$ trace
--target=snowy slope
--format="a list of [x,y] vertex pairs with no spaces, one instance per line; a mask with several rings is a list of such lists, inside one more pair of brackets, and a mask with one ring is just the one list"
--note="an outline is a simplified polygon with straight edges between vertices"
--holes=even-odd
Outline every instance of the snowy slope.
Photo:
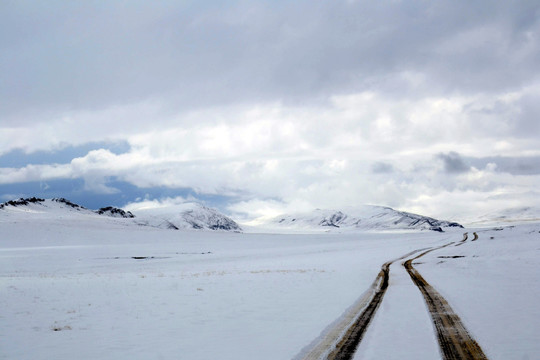
[[[120,226],[120,219],[96,215],[90,215],[112,224],[108,227],[99,226],[87,215],[71,223],[50,217],[40,221],[11,221],[20,217],[0,216],[0,359],[42,360],[55,359],[236,359],[276,360],[294,358],[363,295],[380,271],[382,264],[412,251],[457,241],[462,245],[448,247],[428,254],[415,266],[425,278],[445,296],[491,359],[535,359],[540,352],[538,337],[540,284],[538,256],[540,224],[500,229],[476,230],[480,239],[461,242],[463,232],[363,233],[293,235],[251,234],[228,232],[178,232],[143,226]],[[391,265],[389,289],[359,348],[356,359],[440,359],[432,324],[421,295],[399,261]]]
[[519,207],[515,208],[510,208],[503,210],[496,211],[485,214],[470,222],[471,225],[475,226],[479,226],[519,224],[523,224],[535,222],[540,222],[540,207]]
[[195,229],[233,231],[242,231],[240,227],[235,221],[213,209],[207,207],[197,203],[183,203],[185,204],[174,205],[156,208],[140,209],[136,211],[137,217],[135,221],[139,224],[168,229]]
[[366,205],[355,208],[349,208],[343,211],[317,209],[312,212],[278,216],[265,225],[271,227],[293,229],[310,229],[329,230],[333,229],[350,230],[429,230],[442,231],[446,228],[463,228],[460,224],[453,222],[439,220],[425,216],[395,210],[388,207]]
[[97,217],[99,214],[63,198],[43,199],[32,197],[32,198],[13,200],[0,204],[0,216],[20,217],[22,219],[30,219],[39,217],[43,218],[47,217],[64,216],[72,216],[77,217],[82,216]]
[[0,205],[0,217],[8,218],[17,221],[26,222],[39,219],[44,220],[73,222],[74,221],[87,221],[90,226],[103,226],[107,223],[138,227],[142,225],[166,229],[218,230],[225,231],[242,231],[236,222],[215,210],[196,203],[190,203],[167,207],[139,210],[136,215],[129,211],[113,207],[104,207],[98,210],[90,210],[63,198],[55,199],[40,199],[36,197],[9,201]]

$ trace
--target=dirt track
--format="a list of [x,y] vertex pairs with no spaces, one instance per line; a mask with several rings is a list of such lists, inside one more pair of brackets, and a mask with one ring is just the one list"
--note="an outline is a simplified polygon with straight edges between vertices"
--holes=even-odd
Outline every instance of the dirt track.
[[455,245],[455,246],[459,246],[463,245],[467,240],[468,238],[468,234],[467,232],[463,234],[464,237],[463,238],[460,242]]
[[357,347],[361,340],[372,318],[379,306],[388,287],[389,273],[389,267],[391,263],[385,263],[382,267],[380,272],[377,278],[380,279],[380,283],[379,288],[366,308],[360,315],[353,325],[347,330],[341,341],[337,344],[335,349],[328,355],[327,360],[343,360],[352,359]]
[[[438,340],[441,350],[444,359],[488,359],[481,348],[468,332],[458,315],[453,310],[446,300],[425,280],[413,266],[412,262],[430,252],[454,244],[450,243],[443,246],[431,249],[415,257],[404,262],[403,265],[406,269],[414,283],[420,290],[426,302],[436,330]],[[479,237],[475,234],[474,241]]]
[[349,310],[344,316],[342,320],[338,322],[318,341],[303,355],[295,359],[308,360],[322,359],[335,360],[343,360],[352,359],[357,348],[370,322],[379,306],[388,287],[389,273],[391,264],[396,261],[402,260],[425,249],[417,249],[397,259],[388,262],[382,265],[381,270],[372,284],[370,288]]
[[[403,264],[415,285],[420,289],[426,302],[436,330],[442,356],[444,360],[456,359],[487,359],[479,345],[471,336],[460,319],[447,302],[418,272],[413,266],[412,262],[430,252],[452,245],[458,246],[464,244],[468,239],[469,234],[465,233],[462,240],[457,243],[453,242],[429,249],[418,249],[399,258],[383,264],[380,271],[372,285],[356,303],[345,313],[341,319],[307,350],[301,356],[297,356],[295,360],[347,360],[352,359],[360,342],[374,315],[382,301],[389,284],[390,265],[395,262],[409,257],[416,253],[423,251],[421,254],[407,260]],[[478,239],[478,235],[474,232],[474,241]]]

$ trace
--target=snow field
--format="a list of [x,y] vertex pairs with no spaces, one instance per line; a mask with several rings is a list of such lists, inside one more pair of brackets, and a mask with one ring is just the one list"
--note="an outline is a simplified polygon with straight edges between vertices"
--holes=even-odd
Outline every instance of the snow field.
[[[415,266],[422,276],[444,296],[482,347],[490,359],[538,359],[540,352],[539,331],[540,317],[540,309],[537,304],[540,293],[540,224],[533,224],[506,228],[498,231],[491,229],[477,229],[479,239],[457,247],[449,247],[430,253],[418,261],[423,263]],[[451,256],[464,256],[457,258],[448,258]]]
[[[101,217],[52,217],[45,214],[25,222],[14,215],[0,219],[0,359],[292,359],[307,347],[369,288],[383,263],[416,249],[437,246],[462,239],[462,231],[449,232],[329,234],[293,235],[251,234],[175,231],[136,226]],[[497,230],[489,229],[469,230],[468,242],[434,251],[415,261],[415,267],[430,284],[444,296],[491,359],[535,359],[540,352],[539,333],[540,311],[536,303],[540,293],[539,253],[540,249],[540,224]],[[435,359],[440,357],[430,317],[421,295],[401,265],[401,260],[391,266],[389,288],[358,350],[357,359]],[[480,239],[471,242],[473,230],[478,232]]]
[[390,275],[389,286],[379,309],[367,330],[354,358],[359,360],[398,359],[441,359],[435,332],[431,323],[431,319],[421,294],[410,278],[405,269],[401,264],[404,260],[400,260],[392,264],[390,268]]
[[[1,224],[0,273],[1,289],[0,356],[9,359],[145,359],[149,358],[164,359],[290,359],[311,342],[367,289],[379,271],[382,263],[428,243],[440,243],[441,235],[430,233],[398,236],[394,234],[330,235],[270,235],[173,231],[123,226],[112,222],[105,227],[101,221],[98,226],[91,220],[69,222],[65,219],[58,222],[46,220],[29,223],[5,222]],[[138,260],[131,257],[155,257]]]

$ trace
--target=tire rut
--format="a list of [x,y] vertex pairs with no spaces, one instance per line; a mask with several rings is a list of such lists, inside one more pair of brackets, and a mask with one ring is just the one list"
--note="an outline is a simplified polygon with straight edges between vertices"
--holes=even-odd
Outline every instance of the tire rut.
[[467,232],[463,234],[463,239],[454,246],[460,246],[462,245],[467,241],[468,237],[468,233]]
[[347,331],[341,341],[337,344],[335,349],[327,356],[327,360],[345,360],[352,359],[356,350],[362,339],[364,334],[381,302],[388,287],[389,275],[389,268],[390,264],[386,262],[383,266],[378,276],[381,281],[379,288],[364,311],[363,311],[355,322]]
[[[440,249],[455,243],[453,242],[448,244],[428,250],[415,257],[404,262],[403,265],[409,274],[412,280],[421,292],[425,300],[434,325],[437,333],[437,337],[444,360],[473,359],[488,359],[479,345],[472,337],[459,317],[454,311],[443,296],[438,293],[420,274],[413,266],[412,262],[432,251]],[[458,245],[463,243],[467,238],[465,233],[464,239]],[[475,232],[475,240],[479,238]]]
[[338,322],[319,339],[316,343],[311,345],[309,350],[304,352],[304,354],[295,358],[298,360],[318,360],[322,359],[331,360],[349,360],[353,358],[356,350],[362,339],[364,334],[381,303],[388,286],[389,281],[390,265],[395,262],[401,260],[426,249],[415,250],[406,254],[401,257],[385,263],[381,266],[381,270],[372,284],[370,288],[344,315],[342,320]]
[[[464,244],[468,239],[468,233],[464,233],[462,241],[449,243],[439,247],[418,249],[386,263],[381,266],[381,270],[368,290],[347,311],[316,340],[295,357],[294,360],[348,360],[352,359],[369,325],[381,303],[389,284],[390,265],[397,261],[405,259],[419,252],[424,251],[419,255],[407,260],[402,264],[410,276],[414,284],[418,287],[425,299],[437,333],[437,337],[441,351],[444,360],[473,359],[488,359],[483,351],[467,330],[460,319],[447,302],[418,272],[412,265],[413,261],[429,253],[452,245],[459,246]],[[474,241],[478,239],[478,235],[474,232]]]

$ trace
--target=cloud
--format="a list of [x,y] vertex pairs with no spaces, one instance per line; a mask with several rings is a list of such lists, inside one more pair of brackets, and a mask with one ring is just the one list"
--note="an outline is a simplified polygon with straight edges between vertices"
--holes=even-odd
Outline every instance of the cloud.
[[[274,103],[192,111],[161,127],[142,132],[135,128],[123,133],[126,151],[116,153],[106,148],[94,149],[63,164],[29,165],[19,168],[0,168],[0,182],[4,184],[65,178],[84,180],[84,190],[110,195],[122,189],[111,184],[110,178],[141,188],[189,188],[199,194],[232,196],[231,204],[241,203],[257,212],[245,204],[260,204],[270,198],[284,204],[281,208],[290,209],[289,205],[338,208],[342,206],[367,203],[399,207],[408,206],[413,199],[440,191],[478,191],[486,194],[502,186],[513,186],[515,179],[496,173],[509,168],[511,161],[496,157],[473,157],[469,154],[485,155],[499,151],[498,132],[486,133],[475,143],[474,125],[468,121],[470,115],[463,109],[480,108],[486,103],[484,97],[429,98],[418,100],[389,100],[377,91],[332,97],[330,104],[320,108]],[[534,175],[534,168],[524,169],[534,163],[535,158],[516,156],[521,162],[520,171]],[[519,155],[529,147],[521,148],[521,142],[512,144],[512,151]],[[452,152],[456,148],[463,149],[467,154]],[[440,162],[440,166],[433,163],[433,156]],[[95,129],[107,133],[107,127]],[[444,174],[461,175],[458,179]],[[487,163],[497,164],[489,169]],[[240,213],[239,207],[230,207]],[[432,118],[443,120],[433,123]],[[399,171],[392,165],[399,164]]]
[[538,73],[539,24],[534,5],[529,2],[482,1],[466,5],[447,0],[434,4],[394,2],[341,1],[327,2],[274,3],[233,1],[199,4],[192,2],[148,4],[144,2],[118,3],[51,4],[40,6],[24,1],[3,4],[0,21],[3,81],[0,87],[0,110],[13,123],[23,114],[73,110],[96,110],[154,99],[162,99],[177,110],[229,104],[280,101],[305,102],[323,99],[331,95],[361,92],[368,88],[382,90],[389,95],[420,89],[398,81],[402,73],[419,73],[428,82],[421,92],[444,95],[456,92],[469,93],[479,91],[499,92],[529,83],[533,74]]
[[441,154],[437,155],[438,159],[442,160],[443,166],[445,172],[451,174],[457,174],[464,173],[468,172],[471,168],[470,166],[466,164],[464,160],[458,153],[454,152],[450,152],[446,154]]
[[394,172],[394,168],[392,164],[387,163],[383,162],[377,162],[372,164],[371,169],[373,173],[378,174],[389,174]]
[[28,164],[39,165],[55,163],[59,164],[69,162],[74,158],[85,156],[89,151],[93,150],[106,149],[116,154],[124,153],[129,151],[129,145],[126,141],[110,142],[103,141],[101,142],[91,142],[75,146],[65,142],[58,145],[60,147],[49,150],[38,150],[32,149],[27,152],[19,148],[14,149],[0,156],[0,164],[4,167],[22,167]]
[[[59,3],[44,5],[20,1],[0,4],[0,112],[0,185],[66,180],[81,181],[84,191],[117,197],[128,185],[140,189],[186,189],[204,197],[225,193],[234,212],[259,214],[258,205],[268,213],[282,209],[341,206],[369,203],[417,209],[434,216],[447,210],[442,200],[491,199],[498,191],[520,194],[536,186],[540,140],[538,133],[540,74],[540,24],[533,1],[508,1],[461,3],[446,0],[437,3],[345,1],[321,2],[199,2]],[[110,144],[122,144],[120,151]]]
[[151,209],[168,207],[181,204],[188,202],[198,201],[196,198],[192,197],[185,198],[185,197],[178,196],[173,198],[169,197],[162,198],[158,199],[138,199],[123,206],[124,209],[130,211],[135,212],[138,210]]
[[71,177],[72,173],[70,166],[66,164],[58,165],[28,165],[22,168],[0,168],[0,184],[9,184],[21,182],[39,181],[43,180],[54,179],[67,178]]
[[490,157],[480,158],[468,157],[466,160],[479,169],[482,168],[492,167],[494,171],[508,173],[514,175],[536,175],[540,174],[540,156],[527,156],[517,157],[495,156]]

